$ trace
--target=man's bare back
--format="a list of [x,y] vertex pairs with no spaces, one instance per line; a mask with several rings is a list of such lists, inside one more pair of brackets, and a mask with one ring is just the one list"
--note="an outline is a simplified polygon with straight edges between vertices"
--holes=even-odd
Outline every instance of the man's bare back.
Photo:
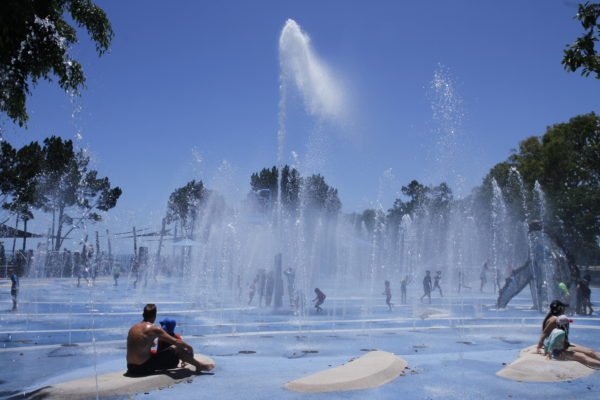
[[149,359],[151,355],[151,348],[155,339],[159,336],[156,331],[158,328],[151,323],[146,321],[143,321],[134,325],[130,328],[127,339],[127,363],[130,364],[141,365]]
[[[172,336],[162,329],[154,325],[156,318],[156,306],[148,303],[144,309],[143,316],[144,320],[132,326],[128,332],[127,343],[127,356],[128,372],[146,374],[156,370],[176,367],[180,360],[191,364],[195,366],[198,373],[202,370],[210,370],[214,368],[214,363],[202,363],[194,358],[194,352],[191,346]],[[151,348],[155,339],[158,339],[171,345],[171,346],[153,356],[151,352]]]

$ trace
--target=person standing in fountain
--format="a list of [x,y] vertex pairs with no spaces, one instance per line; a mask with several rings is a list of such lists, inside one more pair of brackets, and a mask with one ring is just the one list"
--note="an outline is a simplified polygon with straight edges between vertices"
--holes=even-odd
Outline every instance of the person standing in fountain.
[[249,306],[252,302],[256,292],[256,288],[259,277],[257,276],[252,282],[249,286],[249,299],[248,304]]
[[118,286],[118,279],[120,275],[120,269],[121,271],[120,264],[118,261],[113,262],[112,273],[114,281],[114,286]]
[[19,279],[16,273],[13,272],[10,277],[11,281],[11,296],[13,305],[12,309],[14,312],[17,308],[17,300],[19,289]]
[[483,292],[483,289],[485,285],[487,282],[488,262],[486,261],[483,265],[482,269],[480,273],[480,279],[481,283],[480,288],[480,292]]
[[423,280],[423,287],[424,293],[422,297],[421,298],[421,302],[423,302],[423,298],[427,296],[429,300],[429,304],[431,304],[431,300],[432,282],[430,272],[428,269],[425,276]]
[[405,276],[403,280],[402,278],[401,285],[401,300],[402,304],[407,304],[407,286],[409,277],[407,276]]
[[[143,314],[143,321],[132,326],[128,332],[127,341],[127,373],[131,375],[143,376],[152,374],[157,371],[175,368],[179,365],[180,360],[193,365],[198,373],[203,370],[210,370],[214,368],[214,364],[210,363],[202,363],[195,359],[192,346],[170,335],[162,329],[154,325],[156,319],[157,309],[154,304],[148,304],[144,307]],[[150,352],[155,339],[166,342],[171,345],[170,346],[154,354]]]
[[392,311],[392,307],[393,305],[391,302],[392,295],[391,292],[390,283],[387,279],[384,284],[385,286],[383,294],[384,295],[386,296],[386,303],[389,309],[389,311]]
[[[583,279],[581,279],[577,289],[581,292],[581,314],[586,315],[592,315],[593,311],[591,301],[591,292],[590,287],[591,276],[588,274],[586,274]],[[587,312],[589,308],[589,313]]]
[[439,289],[440,295],[442,297],[443,297],[443,293],[440,284],[442,273],[441,271],[437,271],[437,272],[434,278],[434,284],[432,290]]
[[315,303],[315,307],[318,314],[319,313],[323,310],[320,306],[325,302],[326,296],[319,288],[315,288],[314,293],[315,291],[316,296],[315,299],[311,300]]

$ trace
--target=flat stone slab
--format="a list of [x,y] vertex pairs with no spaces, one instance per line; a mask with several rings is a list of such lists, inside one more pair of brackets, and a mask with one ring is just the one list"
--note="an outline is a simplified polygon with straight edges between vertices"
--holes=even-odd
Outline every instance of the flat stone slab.
[[283,386],[290,391],[313,393],[326,392],[347,391],[374,388],[390,382],[402,374],[407,366],[407,362],[392,353],[381,351],[372,351],[363,356],[353,360],[341,366],[319,372],[290,382]]
[[498,372],[496,375],[510,380],[530,382],[551,382],[568,381],[581,378],[586,377],[594,373],[594,369],[587,367],[576,361],[570,361],[552,360],[548,359],[542,354],[536,352],[536,344],[521,350],[519,358]]
[[[188,364],[183,367],[162,371],[152,375],[139,377],[125,376],[126,370],[100,375],[97,378],[93,376],[44,387],[31,393],[26,393],[28,399],[57,399],[72,400],[95,399],[97,395],[101,398],[112,396],[122,396],[153,391],[166,388],[196,376],[195,367]],[[214,362],[208,357],[196,355],[196,359],[201,362]]]

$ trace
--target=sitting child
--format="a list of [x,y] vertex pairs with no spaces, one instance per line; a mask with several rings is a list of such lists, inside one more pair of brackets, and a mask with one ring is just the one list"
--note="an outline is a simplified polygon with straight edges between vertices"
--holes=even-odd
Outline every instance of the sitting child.
[[562,354],[569,346],[568,337],[569,325],[569,321],[568,317],[564,315],[559,315],[556,320],[556,328],[553,329],[548,337],[544,341],[544,354],[550,359],[561,359]]
[[[162,329],[170,335],[181,341],[182,337],[174,332],[176,325],[176,320],[174,319],[164,318],[160,323]],[[158,340],[157,349],[157,353],[162,351],[171,346],[167,341]]]

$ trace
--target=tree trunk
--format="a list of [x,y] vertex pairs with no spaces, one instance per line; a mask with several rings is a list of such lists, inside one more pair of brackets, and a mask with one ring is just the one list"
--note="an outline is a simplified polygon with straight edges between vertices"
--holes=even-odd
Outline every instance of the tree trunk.
[[[13,242],[12,251],[13,257],[15,256],[15,252],[16,242],[17,237],[16,236],[13,238]],[[16,217],[15,230],[19,230],[18,229],[19,216],[17,215]]]
[[24,234],[23,239],[22,250],[24,251],[26,250],[26,246],[27,230],[27,225],[28,219],[26,218],[23,219],[24,223]]
[[108,250],[109,270],[112,271],[113,262],[112,261],[112,251],[110,238],[109,231],[110,230],[106,229],[107,241]]
[[55,220],[56,208],[56,204],[57,203],[53,202],[52,215],[52,220],[51,239],[51,247],[54,248],[55,246]]

